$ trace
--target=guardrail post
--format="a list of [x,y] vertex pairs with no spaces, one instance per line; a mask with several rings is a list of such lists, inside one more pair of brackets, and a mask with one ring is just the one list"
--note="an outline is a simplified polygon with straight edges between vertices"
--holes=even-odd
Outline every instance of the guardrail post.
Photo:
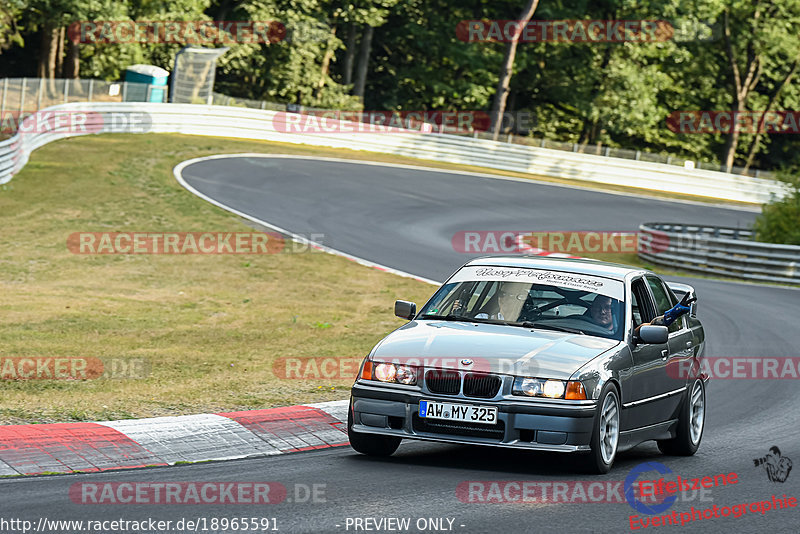
[[3,81],[3,86],[2,99],[0,102],[0,119],[4,116],[6,100],[7,89],[8,85],[8,78],[4,78]]
[[19,108],[20,117],[22,116],[24,109],[25,97],[26,85],[26,81],[27,79],[23,77],[22,80],[21,88],[20,93],[20,110]]
[[128,101],[126,100],[127,90],[127,83],[128,82],[124,81],[123,82],[122,101],[124,102]]
[[68,79],[64,79],[64,104],[68,103],[69,93],[69,81]]
[[42,78],[41,77],[38,91],[37,110],[41,109],[42,99],[45,87],[44,78]]
[[610,152],[610,148],[609,146],[605,146],[603,152],[603,156],[608,157]]
[[634,159],[638,161],[639,159],[640,161],[641,152],[638,150],[637,149],[635,153],[635,157]]
[[91,102],[93,97],[93,90],[94,80],[93,78],[89,80],[88,99],[89,102]]

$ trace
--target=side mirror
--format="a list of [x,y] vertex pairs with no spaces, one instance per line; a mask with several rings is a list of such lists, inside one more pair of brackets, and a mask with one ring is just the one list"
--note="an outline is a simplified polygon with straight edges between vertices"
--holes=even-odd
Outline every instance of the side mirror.
[[663,344],[668,342],[668,327],[657,325],[645,325],[640,327],[638,337],[643,343],[650,344]]
[[394,306],[394,314],[398,317],[405,319],[410,320],[416,315],[416,304],[412,302],[397,300]]

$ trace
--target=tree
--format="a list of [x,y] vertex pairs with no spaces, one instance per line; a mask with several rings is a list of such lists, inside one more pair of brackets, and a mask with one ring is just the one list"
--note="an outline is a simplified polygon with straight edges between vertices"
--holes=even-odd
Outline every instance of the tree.
[[497,140],[499,135],[509,91],[509,86],[513,71],[515,57],[518,43],[522,33],[521,29],[530,21],[537,7],[539,0],[527,0],[527,4],[523,9],[518,19],[519,27],[519,31],[515,32],[507,46],[500,71],[497,87],[492,108],[492,125],[493,139]]
[[19,23],[24,7],[22,0],[4,0],[0,7],[0,54],[6,49],[12,46],[24,46],[24,41],[22,37],[22,32]]
[[757,217],[754,226],[757,241],[765,242],[795,245],[800,245],[800,191],[800,168],[792,167],[779,172],[779,177],[790,185],[790,194],[781,200],[773,201],[762,206],[762,213]]
[[[747,111],[752,100],[765,101],[757,96],[766,94],[765,86],[773,85],[773,97],[766,100],[772,104],[777,103],[782,90],[791,80],[797,68],[798,54],[797,34],[800,29],[800,0],[784,0],[780,2],[765,2],[761,0],[735,0],[724,5],[721,10],[723,25],[723,39],[730,82],[730,92],[733,112],[740,113]],[[727,135],[723,156],[724,167],[729,171],[733,166],[741,134],[739,128],[733,127]],[[752,141],[750,153],[758,143],[757,138]],[[747,160],[751,162],[755,153],[748,155]]]

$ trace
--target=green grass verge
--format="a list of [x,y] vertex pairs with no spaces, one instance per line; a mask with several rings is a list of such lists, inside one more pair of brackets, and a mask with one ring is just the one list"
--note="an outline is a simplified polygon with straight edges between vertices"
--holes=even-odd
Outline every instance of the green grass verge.
[[[106,135],[62,140],[37,150],[24,170],[0,191],[0,248],[0,307],[2,311],[0,358],[50,358],[59,357],[146,358],[151,364],[148,378],[132,380],[3,380],[0,391],[0,423],[18,423],[96,420],[242,410],[346,398],[352,380],[287,380],[274,376],[271,365],[279,357],[333,357],[362,358],[381,337],[403,323],[390,312],[396,297],[422,302],[434,291],[430,285],[364,267],[345,259],[319,252],[258,255],[75,255],[66,250],[67,235],[81,231],[250,231],[241,220],[185,191],[172,177],[172,168],[181,161],[203,155],[237,152],[289,152],[286,147],[264,143],[175,135]],[[298,148],[294,154],[322,153]]]

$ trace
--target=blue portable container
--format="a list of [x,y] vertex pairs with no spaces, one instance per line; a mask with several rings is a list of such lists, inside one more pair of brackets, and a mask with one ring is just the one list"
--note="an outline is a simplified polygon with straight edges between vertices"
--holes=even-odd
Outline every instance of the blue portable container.
[[125,81],[129,82],[125,96],[125,101],[132,102],[155,102],[160,103],[165,101],[166,91],[169,72],[163,68],[152,65],[132,65],[126,69],[125,76]]

